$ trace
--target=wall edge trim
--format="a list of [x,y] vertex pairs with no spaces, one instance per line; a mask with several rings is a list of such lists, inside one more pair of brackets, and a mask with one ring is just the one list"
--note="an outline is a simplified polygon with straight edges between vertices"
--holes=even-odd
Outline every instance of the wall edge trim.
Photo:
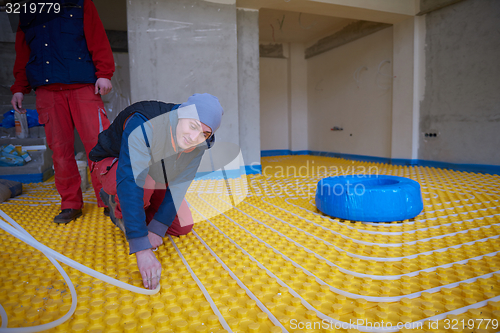
[[425,160],[417,159],[402,159],[363,155],[349,154],[333,152],[327,152],[307,150],[298,151],[284,150],[264,150],[261,153],[261,157],[292,155],[306,155],[332,157],[343,158],[347,159],[367,162],[384,163],[393,165],[410,166],[418,166],[440,168],[458,171],[480,173],[500,175],[500,165],[471,164],[459,163],[455,163],[440,161]]

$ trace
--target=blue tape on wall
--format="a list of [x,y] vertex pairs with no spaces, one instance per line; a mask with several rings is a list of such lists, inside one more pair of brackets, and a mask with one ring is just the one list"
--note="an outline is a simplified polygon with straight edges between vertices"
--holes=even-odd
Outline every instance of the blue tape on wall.
[[[230,179],[234,178],[238,178],[245,174],[247,175],[252,174],[259,174],[263,171],[261,165],[253,165],[249,166],[243,166],[239,169],[226,170],[226,177]],[[219,170],[212,172],[198,172],[196,175],[195,180],[199,180],[200,178],[205,179],[225,179],[223,172]]]
[[500,175],[500,166],[496,165],[470,164],[461,164],[445,162],[414,159],[395,159],[364,155],[359,155],[339,153],[314,151],[296,151],[296,152],[288,150],[266,150],[261,152],[261,156],[264,157],[288,155],[310,155],[317,156],[334,157],[367,162],[382,163],[386,163],[394,165],[417,166],[431,167],[449,169],[458,171],[469,172],[492,174]]
[[277,156],[290,155],[294,155],[292,151],[288,150],[264,150],[266,151],[261,151],[261,157]]

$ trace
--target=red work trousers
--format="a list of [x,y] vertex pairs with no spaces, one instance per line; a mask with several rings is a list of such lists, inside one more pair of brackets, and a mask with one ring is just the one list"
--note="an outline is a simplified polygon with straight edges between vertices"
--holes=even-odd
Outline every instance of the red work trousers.
[[[117,195],[116,182],[116,171],[118,163],[117,159],[110,157],[94,164],[94,167],[92,172],[106,193],[110,195],[115,195],[115,201],[117,205],[114,213],[116,218],[122,218],[121,206]],[[146,185],[144,189],[144,194],[143,199],[147,225],[153,219],[160,206],[163,201],[166,192],[165,185],[158,185],[163,189],[155,189],[155,181],[148,175],[146,179]],[[173,236],[185,235],[191,231],[194,223],[191,213],[186,201],[184,199],[171,226],[167,229],[167,233]]]
[[[75,159],[74,144],[74,129],[76,128],[83,143],[87,157],[92,148],[96,145],[99,133],[103,130],[108,128],[110,124],[100,95],[94,93],[94,85],[90,85],[76,89],[53,91],[39,87],[36,91],[36,104],[40,123],[45,125],[45,130],[48,146],[52,150],[55,174],[55,185],[61,197],[61,209],[81,209],[83,205],[83,199],[81,189],[81,179]],[[103,203],[99,196],[99,192],[102,186],[93,175],[92,182],[99,207],[104,207]]]

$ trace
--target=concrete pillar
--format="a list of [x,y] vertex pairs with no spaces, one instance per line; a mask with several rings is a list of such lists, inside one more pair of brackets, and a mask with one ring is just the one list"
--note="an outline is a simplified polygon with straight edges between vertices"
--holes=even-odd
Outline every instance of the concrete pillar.
[[289,83],[290,87],[289,94],[289,105],[290,111],[289,115],[290,135],[290,142],[289,146],[291,151],[300,151],[308,149],[308,125],[307,121],[308,117],[307,96],[307,62],[305,58],[305,49],[303,44],[297,43],[291,43],[289,49]]
[[393,160],[402,159],[409,159],[414,160],[418,159],[419,117],[419,108],[422,97],[423,90],[424,64],[423,66],[425,32],[423,23],[424,17],[413,17],[393,25],[393,72],[394,78],[393,85],[392,118],[392,134],[391,157]]
[[[261,140],[261,150],[290,150],[289,139],[289,112],[289,96],[288,59],[284,58],[272,58],[260,57],[260,107],[261,113],[260,118]],[[283,53],[288,55],[288,49]]]
[[236,13],[235,0],[228,0],[213,2],[198,0],[171,0],[165,1],[139,0],[137,1],[127,1],[127,16],[131,85],[131,102],[143,100],[160,100],[168,102],[181,103],[194,93],[210,93],[218,97],[225,111],[221,127],[217,133],[217,140],[239,144],[238,99]]
[[253,165],[256,170],[261,166],[260,153],[260,91],[259,58],[259,14],[257,10],[237,9],[237,36],[238,58],[238,99],[239,121],[239,139],[244,161],[247,166]]
[[3,42],[8,42],[15,43],[16,31],[17,30],[18,18],[14,17],[12,13],[11,15],[2,12],[1,14],[0,12],[0,42],[5,43]]
[[[0,116],[12,109],[11,101],[12,95],[10,88],[14,82],[13,69],[16,57],[15,46],[15,41],[18,22],[18,18],[12,14],[0,13],[0,64],[2,64],[0,71]],[[23,107],[29,109],[36,109],[35,94],[33,90],[30,94],[24,96]]]

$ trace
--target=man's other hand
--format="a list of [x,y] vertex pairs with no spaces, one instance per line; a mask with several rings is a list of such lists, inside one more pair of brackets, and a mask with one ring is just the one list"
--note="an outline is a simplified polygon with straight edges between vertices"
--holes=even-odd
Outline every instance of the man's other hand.
[[24,98],[24,94],[22,92],[18,92],[14,94],[11,100],[11,103],[15,111],[21,114],[22,114],[26,113],[26,109],[23,109],[22,107],[22,103]]
[[101,95],[105,95],[109,93],[112,89],[112,84],[110,80],[106,78],[98,78],[95,84],[95,94],[101,93],[99,94]]
[[149,231],[148,232],[148,238],[153,248],[156,248],[163,244],[163,238],[158,235]]
[[144,287],[147,289],[155,289],[159,283],[161,275],[161,265],[160,263],[151,249],[147,249],[135,253],[139,270],[143,280]]

